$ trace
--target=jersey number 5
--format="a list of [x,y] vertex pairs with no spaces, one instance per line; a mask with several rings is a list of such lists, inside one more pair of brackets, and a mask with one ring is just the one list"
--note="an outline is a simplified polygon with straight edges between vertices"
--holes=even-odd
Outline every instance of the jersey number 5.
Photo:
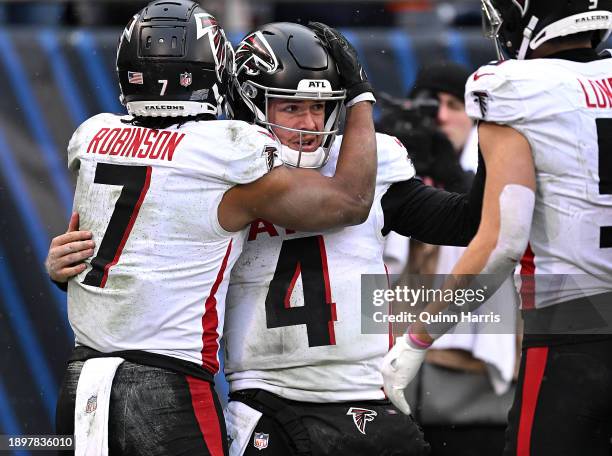
[[[285,240],[282,245],[276,269],[266,297],[266,319],[268,328],[275,328],[299,325],[306,325],[309,347],[335,345],[334,321],[337,321],[335,303],[331,302],[331,294],[325,247],[323,235],[295,239]],[[290,299],[297,281],[301,275],[303,286],[303,306],[290,307]]]
[[151,173],[151,166],[130,166],[102,163],[98,163],[96,169],[94,183],[119,186],[123,186],[121,193],[115,204],[114,209],[96,256],[91,261],[92,268],[88,273],[82,283],[87,285],[104,288],[107,280],[109,269],[117,263],[136,219],[143,201],[149,188]]
[[[596,119],[597,126],[599,153],[599,193],[603,195],[612,195],[612,119]],[[612,248],[612,226],[602,226],[600,229],[600,248]]]

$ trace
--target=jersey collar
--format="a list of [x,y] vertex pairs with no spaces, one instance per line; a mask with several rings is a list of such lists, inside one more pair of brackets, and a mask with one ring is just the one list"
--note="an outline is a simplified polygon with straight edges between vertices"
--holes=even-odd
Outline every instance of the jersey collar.
[[606,53],[602,55],[598,54],[594,49],[590,48],[581,48],[577,49],[571,49],[560,51],[545,57],[544,58],[562,59],[571,61],[584,63],[599,60],[610,57],[610,55]]

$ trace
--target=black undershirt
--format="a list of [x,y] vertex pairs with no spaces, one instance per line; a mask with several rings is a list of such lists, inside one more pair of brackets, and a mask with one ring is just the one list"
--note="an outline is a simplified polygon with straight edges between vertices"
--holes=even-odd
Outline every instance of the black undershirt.
[[406,181],[392,184],[383,197],[381,203],[384,215],[384,226],[381,231],[384,236],[393,231],[404,236],[412,237],[422,242],[438,245],[466,246],[471,240],[477,231],[480,221],[486,173],[483,157],[479,152],[478,171],[467,194],[454,193],[434,188],[425,184],[417,178],[413,178]]

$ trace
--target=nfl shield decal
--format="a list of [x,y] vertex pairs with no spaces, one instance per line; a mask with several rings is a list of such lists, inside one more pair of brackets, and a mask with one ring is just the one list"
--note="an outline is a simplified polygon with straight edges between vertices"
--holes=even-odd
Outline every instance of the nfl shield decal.
[[186,87],[190,86],[192,82],[192,74],[187,72],[180,74],[180,78],[179,82],[181,86]]
[[254,441],[253,443],[255,448],[259,450],[262,450],[268,447],[269,438],[269,434],[255,432],[254,437]]
[[98,396],[94,395],[88,399],[85,410],[86,413],[92,413],[96,411],[97,407],[97,397]]

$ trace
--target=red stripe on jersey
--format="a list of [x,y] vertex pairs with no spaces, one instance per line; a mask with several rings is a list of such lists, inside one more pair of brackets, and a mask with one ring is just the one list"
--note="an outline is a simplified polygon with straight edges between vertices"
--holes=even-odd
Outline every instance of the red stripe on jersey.
[[202,356],[202,366],[206,369],[214,374],[218,371],[219,365],[217,357],[217,353],[219,348],[218,341],[219,336],[217,331],[218,325],[218,316],[216,307],[217,301],[215,296],[222,281],[232,246],[232,240],[230,240],[223,260],[215,281],[212,287],[209,295],[205,302],[205,311],[202,320],[203,333],[202,338],[203,346],[201,354]]
[[322,234],[317,236],[319,243],[325,289],[325,296],[326,302],[330,307],[330,312],[331,318],[328,325],[331,346],[336,344],[334,322],[337,321],[336,304],[332,301],[327,259],[325,244]]
[[266,136],[275,141],[277,141],[276,140],[275,136],[271,133],[269,131],[257,130],[260,133]]
[[186,376],[191,396],[193,409],[201,432],[210,455],[213,456],[223,456],[223,437],[221,432],[221,428],[213,396],[212,386],[209,382],[189,376]]
[[530,456],[530,447],[533,424],[539,393],[546,366],[548,353],[548,347],[534,347],[527,349],[526,354],[524,379],[521,402],[521,408],[518,431],[517,442],[517,456]]
[[524,309],[535,309],[535,256],[529,243],[520,262],[521,266],[520,274],[521,276],[521,283],[520,292],[522,307]]
[[[389,349],[390,351],[394,344],[393,329],[393,324],[390,320],[388,324],[389,326]],[[391,288],[388,270],[386,264],[384,264],[385,272],[387,280],[388,287],[389,289]],[[388,315],[392,315],[392,302],[390,301],[389,300]]]
[[103,276],[100,284],[100,288],[104,288],[108,277],[109,269],[118,262],[137,217],[141,206],[147,193],[149,188],[152,168],[151,166],[147,166],[146,176],[145,181],[137,202],[132,213],[127,226],[124,232],[118,248],[112,261],[105,265]]
[[290,302],[290,298],[293,291],[295,285],[301,273],[301,263],[297,261],[296,269],[293,277],[287,290],[284,300],[284,306],[287,310],[291,308]]

